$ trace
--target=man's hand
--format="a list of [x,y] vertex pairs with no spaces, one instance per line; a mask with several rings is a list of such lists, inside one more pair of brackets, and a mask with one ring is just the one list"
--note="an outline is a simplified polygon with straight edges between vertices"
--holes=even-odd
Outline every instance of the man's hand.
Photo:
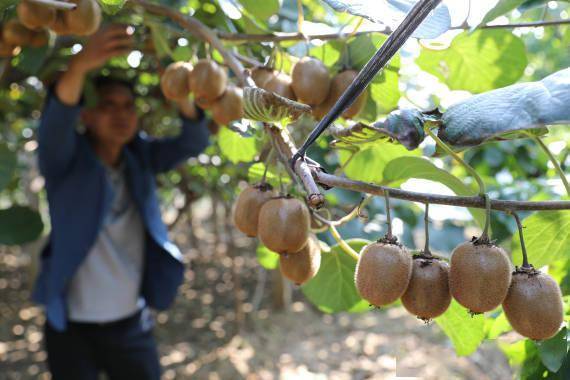
[[131,28],[125,25],[114,24],[101,29],[90,37],[83,48],[72,60],[70,66],[77,70],[85,73],[102,66],[110,59],[114,57],[126,54],[132,50],[133,42],[132,32]]
[[62,75],[57,84],[55,89],[57,97],[65,104],[70,105],[74,105],[78,103],[80,99],[85,79],[85,75],[90,71],[98,68],[102,66],[111,58],[128,53],[131,49],[133,44],[133,39],[131,29],[124,25],[111,25],[101,29],[90,37],[80,53],[72,58],[67,71]]
[[192,119],[197,119],[198,117],[198,111],[194,102],[188,99],[185,99],[181,100],[176,100],[180,113],[187,118]]

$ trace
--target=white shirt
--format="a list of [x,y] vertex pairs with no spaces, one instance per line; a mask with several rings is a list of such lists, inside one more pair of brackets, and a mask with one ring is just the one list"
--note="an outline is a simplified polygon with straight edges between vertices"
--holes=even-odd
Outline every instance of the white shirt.
[[130,195],[125,176],[125,168],[122,164],[118,169],[106,168],[107,175],[114,191],[114,195],[111,209],[104,218],[102,228],[94,244],[72,279],[68,292],[68,308],[70,321],[101,323],[115,321],[131,315],[144,306],[144,300],[140,295],[140,290],[144,261],[144,225],[135,204]]

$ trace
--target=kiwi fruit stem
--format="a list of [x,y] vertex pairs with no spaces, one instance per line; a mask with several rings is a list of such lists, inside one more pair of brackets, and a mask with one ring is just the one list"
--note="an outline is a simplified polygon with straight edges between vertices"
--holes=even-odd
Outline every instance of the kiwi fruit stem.
[[511,214],[514,218],[516,222],[518,230],[523,260],[522,268],[528,269],[530,268],[534,269],[532,265],[528,263],[528,258],[525,244],[523,234],[523,227],[521,223],[520,219],[517,213],[513,211],[512,210]]
[[387,242],[388,242],[395,239],[394,238],[392,232],[392,224],[390,210],[389,192],[390,191],[386,190],[384,191],[385,201],[386,214],[387,222],[387,232],[384,238]]
[[429,247],[429,203],[426,203],[425,206],[424,220],[425,236],[425,244],[424,248],[423,255],[428,258],[433,257]]

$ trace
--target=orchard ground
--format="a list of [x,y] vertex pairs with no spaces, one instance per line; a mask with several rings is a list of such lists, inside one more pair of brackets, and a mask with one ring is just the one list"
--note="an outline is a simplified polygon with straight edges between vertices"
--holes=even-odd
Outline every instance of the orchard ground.
[[[204,199],[194,205],[192,221],[182,219],[176,226],[173,236],[192,265],[175,305],[167,313],[158,313],[155,333],[159,341],[160,359],[164,369],[163,379],[391,379],[397,376],[425,379],[512,379],[512,371],[506,359],[493,341],[487,341],[470,357],[457,357],[450,342],[435,324],[427,325],[411,316],[400,307],[360,314],[323,314],[309,304],[299,290],[293,287],[292,299],[288,307],[280,311],[273,309],[272,281],[277,277],[259,266],[255,256],[256,240],[243,237],[221,217],[217,226],[213,225],[210,200]],[[45,363],[46,354],[42,347],[41,325],[43,321],[41,309],[31,304],[29,298],[33,271],[29,252],[38,248],[29,246],[20,251],[0,247],[0,363],[0,379],[49,379]],[[238,333],[235,298],[241,299],[245,319]],[[238,272],[240,284],[236,290],[234,272]],[[188,233],[190,223],[193,227],[193,236]]]

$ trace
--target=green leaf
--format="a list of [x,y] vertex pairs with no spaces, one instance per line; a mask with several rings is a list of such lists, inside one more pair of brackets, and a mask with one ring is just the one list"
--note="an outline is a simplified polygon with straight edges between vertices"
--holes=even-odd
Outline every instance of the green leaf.
[[168,38],[167,39],[168,34],[165,28],[159,24],[155,23],[149,23],[148,25],[151,31],[151,35],[152,39],[156,52],[156,58],[172,57],[173,53],[169,45]]
[[466,356],[475,352],[485,337],[484,327],[485,323],[483,315],[470,316],[467,310],[460,305],[453,299],[449,308],[442,316],[435,318],[435,321],[449,338],[450,338],[458,356]]
[[489,328],[487,332],[487,339],[497,339],[501,335],[507,332],[513,330],[509,323],[504,312],[502,312],[494,319],[486,319],[486,324],[488,324]]
[[[410,152],[403,146],[380,141],[376,143],[369,145],[365,148],[355,153],[346,166],[344,172],[349,178],[366,182],[382,183],[384,179],[383,172],[386,164],[395,158],[403,156],[419,155],[419,152]],[[341,164],[345,164],[350,157],[351,153],[343,150],[339,152]]]
[[423,47],[419,57],[416,62],[421,69],[436,76],[453,90],[466,90],[474,93],[478,93],[509,85],[515,82],[521,77],[528,62],[524,44],[520,38],[505,30],[492,29],[476,30],[472,33],[464,32],[455,37],[450,46],[444,50],[433,50]]
[[17,4],[20,1],[16,0],[0,0],[0,11],[3,11],[9,7],[10,7]]
[[281,5],[282,0],[265,0],[261,1],[255,0],[240,0],[240,2],[247,11],[258,19],[261,20],[266,20],[273,15],[279,12]]
[[276,253],[270,250],[266,247],[260,243],[256,251],[257,258],[260,265],[266,269],[270,270],[277,269],[279,265],[279,254]]
[[2,191],[10,182],[14,174],[17,164],[17,157],[16,152],[11,150],[4,144],[0,143],[0,191]]
[[[357,70],[362,69],[370,59],[383,44],[387,40],[387,36],[379,34],[371,34],[369,35],[360,35],[354,38],[347,44],[346,49],[348,56],[348,63],[350,68]],[[396,53],[389,63],[387,70],[397,71],[400,65],[400,55]]]
[[[570,257],[570,234],[565,233],[570,227],[570,213],[566,211],[540,211],[532,214],[523,220],[522,224],[524,228],[524,239],[528,257],[529,263],[539,268],[563,258]],[[517,265],[522,265],[522,255],[518,235],[515,235],[512,244],[512,250],[513,262]]]
[[388,69],[383,71],[381,75],[377,76],[370,85],[370,98],[376,105],[376,110],[377,114],[386,114],[398,107],[398,101],[400,100],[401,94],[399,88],[399,79],[398,72],[393,70]]
[[[248,174],[248,179],[249,183],[255,183],[260,182],[263,175],[265,169],[265,165],[262,163],[257,163],[249,167]],[[266,181],[270,184],[275,188],[279,188],[280,184],[279,175],[275,173],[269,169],[266,175]],[[287,175],[283,175],[281,181],[285,184],[290,183],[290,177]]]
[[20,206],[12,206],[11,208],[0,210],[0,244],[11,245],[17,245],[32,241],[39,237],[43,229],[43,223],[40,214],[28,207]]
[[[322,252],[321,265],[319,271],[315,277],[301,288],[307,299],[322,311],[328,313],[333,313],[342,311],[359,312],[364,311],[369,309],[369,304],[360,297],[356,289],[354,282],[354,275],[356,264],[356,260],[345,252],[338,245],[332,246],[330,252]],[[346,241],[354,250],[358,251],[371,242],[361,239],[351,239]]]
[[253,160],[257,154],[258,150],[257,149],[256,139],[252,137],[248,138],[244,137],[237,133],[227,128],[221,128],[218,137],[218,144],[222,152],[232,163],[245,162],[249,162]]
[[499,0],[497,4],[489,11],[481,21],[480,25],[483,25],[513,10],[526,1],[527,0]]
[[[457,195],[464,196],[475,195],[477,192],[448,171],[438,168],[430,160],[420,157],[398,157],[387,163],[383,173],[385,183],[389,184],[395,182],[401,182],[411,178],[415,178],[428,180],[438,182],[446,186]],[[468,209],[480,226],[484,226],[485,220],[485,214],[483,210],[475,209]]]
[[100,4],[103,11],[108,14],[113,15],[117,13],[117,12],[121,10],[126,2],[126,0],[98,0],[99,4]]
[[36,75],[43,67],[50,47],[46,45],[41,47],[23,47],[21,53],[17,56],[13,58],[13,65],[19,67],[17,68],[29,75]]
[[567,329],[565,326],[557,335],[547,340],[535,343],[537,344],[538,352],[542,362],[549,371],[553,372],[557,372],[560,368],[567,354],[568,349],[567,338]]

